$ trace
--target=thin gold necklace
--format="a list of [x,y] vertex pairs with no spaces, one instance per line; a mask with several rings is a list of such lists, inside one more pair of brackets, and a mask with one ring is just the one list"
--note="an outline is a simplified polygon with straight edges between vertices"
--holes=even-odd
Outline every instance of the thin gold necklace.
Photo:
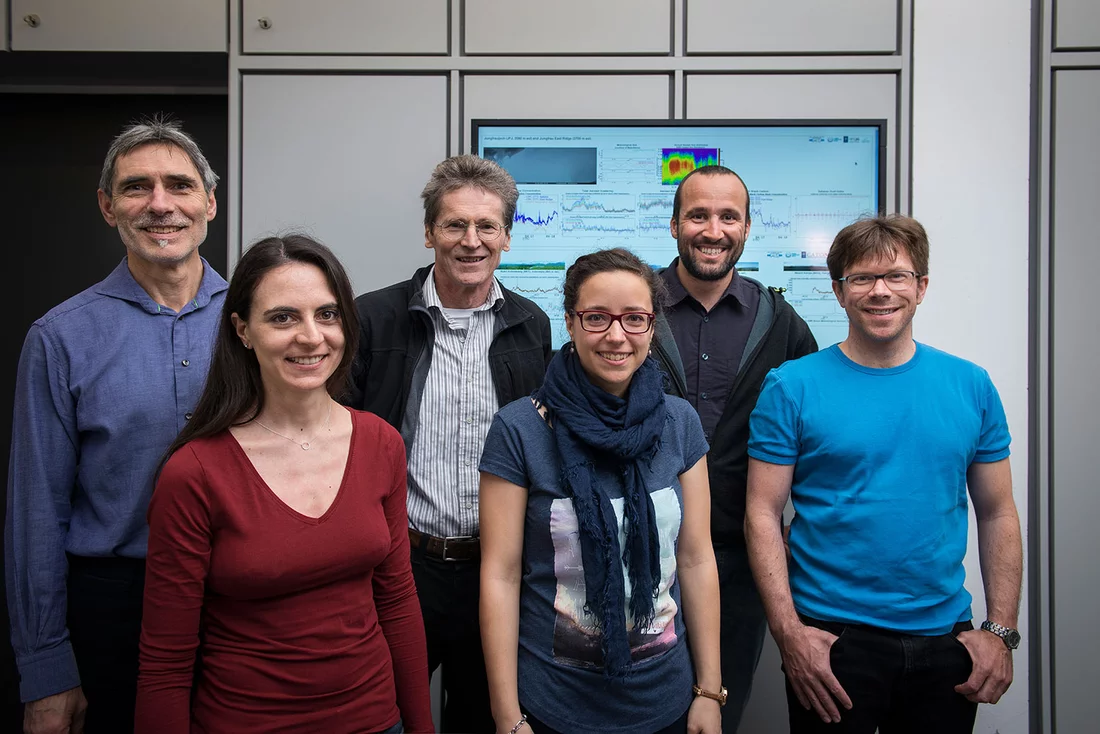
[[332,401],[330,399],[325,421],[321,427],[309,441],[299,441],[276,431],[263,423],[257,417],[252,420],[262,428],[275,435],[298,445],[304,450],[310,450],[314,442],[324,431],[327,428],[331,414]]

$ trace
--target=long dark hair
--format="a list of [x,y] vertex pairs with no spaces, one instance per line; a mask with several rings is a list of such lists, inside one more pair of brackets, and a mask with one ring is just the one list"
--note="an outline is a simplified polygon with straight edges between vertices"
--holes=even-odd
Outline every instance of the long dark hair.
[[329,394],[336,397],[347,388],[350,368],[356,354],[359,336],[359,327],[352,288],[345,269],[330,249],[306,235],[290,234],[282,237],[271,237],[259,241],[246,250],[233,273],[222,312],[211,364],[202,395],[190,420],[165,453],[161,468],[171,455],[189,441],[218,434],[233,426],[247,423],[260,414],[264,405],[263,383],[256,355],[243,346],[232,320],[233,313],[246,322],[249,318],[255,292],[263,279],[274,268],[290,263],[302,263],[315,266],[322,271],[337,301],[345,343],[341,361],[326,383]]

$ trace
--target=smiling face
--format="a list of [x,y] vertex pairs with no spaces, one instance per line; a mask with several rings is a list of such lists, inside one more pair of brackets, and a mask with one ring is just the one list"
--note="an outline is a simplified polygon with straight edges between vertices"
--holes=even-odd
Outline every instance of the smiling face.
[[171,144],[154,143],[141,146],[118,158],[110,197],[102,190],[97,191],[102,216],[112,227],[116,227],[127,250],[131,265],[178,265],[198,257],[197,249],[207,236],[207,223],[215,217],[217,209],[213,189],[208,193],[204,190],[199,172],[183,150]]
[[457,308],[475,307],[484,303],[491,287],[494,272],[499,264],[502,252],[510,249],[510,234],[505,228],[495,240],[485,242],[480,239],[475,227],[469,227],[459,241],[450,241],[440,227],[449,223],[493,223],[503,228],[509,223],[504,221],[502,199],[495,194],[473,187],[464,187],[449,192],[442,197],[437,218],[425,231],[425,246],[435,251],[435,283],[443,306]]
[[[865,353],[883,352],[912,340],[912,322],[917,307],[923,300],[929,280],[926,274],[920,277],[905,290],[894,292],[887,286],[884,279],[878,279],[869,291],[862,293],[852,293],[848,284],[833,281],[833,290],[840,304],[845,310],[849,320],[848,342]],[[912,261],[901,247],[896,257],[870,257],[857,262],[845,270],[844,276],[855,274],[881,274],[901,270],[915,271]]]
[[681,185],[680,194],[682,202],[679,218],[671,221],[670,230],[677,243],[681,265],[689,276],[702,281],[716,281],[732,277],[731,272],[742,253],[750,230],[748,218],[748,193],[738,177],[734,175],[700,175],[691,176]]
[[248,321],[241,319],[237,313],[231,315],[238,336],[247,347],[254,350],[259,366],[265,393],[325,390],[327,381],[339,365],[344,352],[345,336],[336,298],[321,270],[314,265],[292,262],[273,269],[261,279],[254,293]]
[[[591,382],[609,393],[622,397],[626,394],[634,373],[644,362],[648,355],[653,332],[652,326],[645,334],[629,334],[624,331],[619,321],[614,322],[606,331],[598,333],[583,331],[579,317],[572,313],[566,313],[566,325],[582,367]],[[649,285],[638,275],[624,271],[609,271],[592,275],[580,285],[574,311],[600,310],[615,314],[654,311]]]

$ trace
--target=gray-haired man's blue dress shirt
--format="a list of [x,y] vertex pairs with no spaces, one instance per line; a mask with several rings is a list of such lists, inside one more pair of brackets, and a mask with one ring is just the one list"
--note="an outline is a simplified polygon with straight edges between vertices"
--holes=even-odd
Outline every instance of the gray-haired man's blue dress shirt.
[[66,624],[68,553],[79,556],[145,558],[147,542],[146,511],[153,487],[153,474],[163,454],[190,416],[202,391],[227,284],[207,263],[197,296],[178,313],[156,303],[133,278],[124,259],[106,279],[54,308],[31,326],[22,350],[16,383],[5,536],[6,583],[14,646],[24,701],[36,700],[81,685]]

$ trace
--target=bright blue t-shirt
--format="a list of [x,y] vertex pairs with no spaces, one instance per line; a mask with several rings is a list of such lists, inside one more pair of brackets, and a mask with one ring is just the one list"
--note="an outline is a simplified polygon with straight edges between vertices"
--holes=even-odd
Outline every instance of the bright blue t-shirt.
[[[609,680],[604,676],[600,633],[595,618],[584,610],[586,592],[576,513],[560,482],[561,462],[552,429],[538,413],[529,397],[512,402],[499,411],[487,436],[480,470],[528,489],[524,536],[518,655],[518,691],[522,707],[556,730],[573,733],[634,732],[657,731],[675,722],[691,705],[694,674],[686,639],[676,568],[676,550],[682,515],[682,488],[677,478],[706,454],[707,446],[698,416],[687,401],[666,395],[667,418],[659,450],[650,465],[645,484],[653,502],[660,540],[661,578],[653,622],[646,629],[634,629],[628,612],[627,623],[633,666],[624,680]],[[620,544],[624,543],[621,483],[612,473],[596,472],[602,489],[611,497],[620,528]],[[626,573],[625,599],[629,601],[630,587]]]
[[957,622],[971,619],[971,596],[963,587],[968,524],[966,474],[972,462],[996,462],[1009,456],[1010,437],[1001,400],[986,371],[973,363],[918,343],[914,357],[899,367],[878,369],[861,366],[845,356],[838,345],[781,366],[769,372],[750,420],[749,456],[771,464],[795,465],[791,495],[796,514],[790,530],[790,586],[797,611],[820,620],[863,624],[918,635],[946,634]]

